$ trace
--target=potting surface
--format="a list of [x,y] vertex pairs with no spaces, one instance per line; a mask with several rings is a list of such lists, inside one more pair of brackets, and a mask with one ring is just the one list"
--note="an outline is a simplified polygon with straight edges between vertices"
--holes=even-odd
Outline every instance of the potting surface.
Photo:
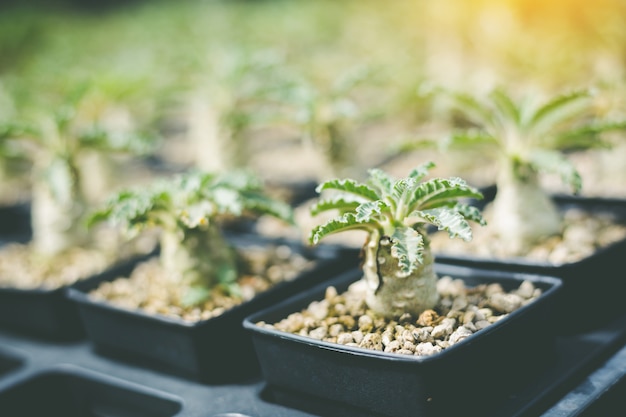
[[[353,411],[324,404],[315,399],[279,394],[257,377],[235,384],[207,385],[125,363],[99,354],[85,341],[66,343],[51,343],[0,331],[0,416],[26,416],[40,409],[46,410],[46,415],[56,415],[55,410],[66,416],[111,416],[248,417],[364,416],[362,411]],[[493,410],[484,417],[566,417],[598,415],[593,410],[616,409],[614,402],[618,401],[626,380],[626,314],[590,332],[560,338],[557,343],[557,357],[553,365],[547,368],[540,378],[522,387],[505,398],[497,398]],[[29,404],[29,410],[19,411],[11,408]]]

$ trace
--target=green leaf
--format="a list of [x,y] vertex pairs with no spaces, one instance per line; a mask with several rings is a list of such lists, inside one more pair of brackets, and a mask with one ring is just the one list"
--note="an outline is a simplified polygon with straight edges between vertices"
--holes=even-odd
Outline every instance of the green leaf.
[[450,208],[459,213],[467,220],[475,222],[484,227],[487,223],[483,217],[479,209],[473,206],[466,204],[461,203],[457,203]]
[[320,213],[331,210],[337,210],[342,214],[348,211],[354,211],[359,206],[360,202],[353,200],[348,200],[342,197],[337,197],[335,198],[327,199],[319,201],[312,205],[310,209],[310,213],[314,216]]
[[356,220],[359,222],[369,222],[376,221],[376,215],[380,215],[383,210],[388,209],[388,205],[384,202],[379,200],[378,201],[362,203],[356,209]]
[[246,211],[250,211],[258,215],[269,215],[291,224],[295,224],[293,208],[288,204],[271,198],[257,192],[244,192],[242,195],[243,204]]
[[310,233],[309,240],[312,244],[317,244],[323,237],[340,232],[351,230],[359,230],[372,231],[378,228],[376,223],[366,223],[360,222],[356,219],[356,215],[352,213],[345,213],[340,218],[332,219],[321,225],[314,227]]
[[428,161],[428,162],[422,164],[417,167],[410,172],[409,177],[416,181],[421,181],[424,177],[428,175],[429,171],[436,166],[432,161]]
[[626,130],[626,121],[609,121],[607,122],[594,122],[590,124],[586,124],[561,133],[549,139],[550,148],[555,149],[561,149],[570,151],[577,150],[584,150],[592,148],[606,148],[610,147],[609,143],[601,138],[601,134],[614,131],[621,131]]
[[498,111],[495,113],[501,115],[500,124],[503,125],[507,125],[508,121],[512,121],[514,125],[520,125],[520,112],[519,110],[511,98],[504,90],[497,88],[491,92],[489,96]]
[[316,192],[320,193],[325,190],[335,190],[340,191],[358,196],[367,201],[375,201],[380,199],[380,197],[376,191],[367,185],[355,182],[355,180],[349,179],[340,180],[334,179],[325,182],[321,184],[316,188]]
[[463,113],[472,122],[479,125],[484,125],[491,126],[495,125],[494,115],[491,109],[470,95],[461,93],[449,92],[448,95],[452,100],[457,109]]
[[529,131],[536,137],[542,137],[558,128],[562,123],[570,121],[581,116],[584,112],[590,108],[590,100],[591,96],[588,91],[582,90],[556,96],[535,111],[533,116],[526,126]]
[[573,191],[577,194],[582,188],[582,180],[580,175],[573,164],[564,156],[559,151],[540,150],[536,150],[530,154],[529,161],[532,167],[537,171],[556,174],[559,175],[564,183],[572,187]]
[[392,238],[392,255],[398,259],[398,265],[402,273],[409,275],[415,270],[417,266],[423,262],[424,239],[422,235],[412,228],[408,227],[395,228]]
[[181,301],[182,306],[186,307],[190,307],[197,306],[203,303],[209,299],[211,292],[208,288],[201,286],[190,286],[184,293],[183,297]]
[[368,182],[379,191],[378,194],[379,198],[382,197],[388,196],[392,194],[393,183],[395,182],[395,179],[382,170],[377,168],[373,168],[368,170],[369,177]]
[[443,207],[418,211],[412,213],[412,216],[418,216],[424,219],[430,223],[438,227],[438,230],[446,230],[451,238],[459,237],[466,241],[470,241],[472,238],[472,231],[469,224],[461,213],[453,209]]
[[459,178],[452,178],[448,179],[434,178],[419,185],[415,191],[413,197],[409,203],[409,210],[424,209],[435,208],[456,200],[460,198],[471,198],[482,199],[483,195],[475,188],[470,186],[463,180]]

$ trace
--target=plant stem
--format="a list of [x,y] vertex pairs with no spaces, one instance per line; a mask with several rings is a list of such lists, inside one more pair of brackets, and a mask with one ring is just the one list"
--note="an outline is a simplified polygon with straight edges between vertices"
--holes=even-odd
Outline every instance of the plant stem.
[[409,275],[403,274],[399,271],[398,260],[393,256],[390,237],[382,236],[375,232],[370,235],[370,239],[365,246],[365,261],[363,266],[364,278],[367,284],[367,290],[366,301],[370,309],[383,317],[396,318],[407,312],[416,317],[422,312],[435,306],[439,298],[436,286],[438,278],[433,269],[434,260],[429,245],[425,244],[422,263]]

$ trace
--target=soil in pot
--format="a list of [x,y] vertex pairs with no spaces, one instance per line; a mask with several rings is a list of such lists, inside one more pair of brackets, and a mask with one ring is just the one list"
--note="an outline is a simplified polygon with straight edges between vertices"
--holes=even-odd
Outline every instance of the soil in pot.
[[[577,208],[567,208],[563,213],[563,232],[559,235],[546,237],[529,249],[524,258],[530,261],[550,263],[557,265],[576,262],[590,256],[598,250],[620,241],[626,239],[626,223],[611,213],[593,213]],[[508,254],[504,252],[499,240],[489,227],[490,211],[491,206],[487,205],[484,211],[484,216],[487,221],[487,226],[473,229],[473,238],[470,243],[449,239],[447,233],[436,233],[432,235],[431,244],[433,251],[454,254],[472,255],[502,259],[511,258]]]
[[251,299],[279,283],[289,281],[313,266],[313,261],[296,252],[289,245],[250,246],[239,250],[242,273],[237,280],[240,290],[239,294],[231,294],[219,288],[212,289],[209,298],[200,305],[186,305],[183,301],[187,287],[174,277],[169,277],[156,257],[139,264],[128,277],[119,277],[112,281],[103,282],[88,294],[94,300],[105,301],[119,307],[132,310],[139,309],[150,314],[158,314],[191,322],[209,319],[218,316],[228,309]]
[[329,286],[326,290],[324,299],[310,303],[305,310],[290,314],[287,318],[275,323],[258,322],[258,325],[333,343],[405,355],[426,356],[436,354],[504,318],[510,313],[535,300],[543,293],[530,281],[523,281],[517,290],[505,291],[499,283],[479,285],[475,287],[466,287],[464,281],[446,275],[439,279],[437,288],[441,299],[436,307],[425,311],[417,318],[407,314],[392,320],[376,316],[365,304],[365,282],[360,280],[350,285],[347,290],[339,295],[335,287]]

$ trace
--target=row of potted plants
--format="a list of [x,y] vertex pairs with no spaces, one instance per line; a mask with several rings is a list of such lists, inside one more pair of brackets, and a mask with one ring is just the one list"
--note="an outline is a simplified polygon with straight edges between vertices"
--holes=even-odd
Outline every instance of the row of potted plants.
[[[227,378],[254,370],[256,364],[249,338],[253,335],[265,379],[273,386],[341,402],[386,415],[406,415],[410,409],[433,413],[451,404],[446,400],[458,394],[463,380],[449,381],[437,364],[464,374],[481,374],[480,384],[489,384],[510,377],[502,372],[511,355],[532,353],[543,358],[549,357],[551,339],[561,332],[581,329],[597,320],[587,309],[603,317],[624,312],[614,299],[623,284],[604,271],[614,269],[626,241],[623,235],[582,261],[567,265],[519,263],[480,260],[446,257],[432,248],[436,230],[468,241],[474,236],[468,222],[485,223],[474,201],[484,194],[459,178],[427,178],[433,163],[421,165],[399,180],[379,169],[372,169],[366,182],[338,178],[321,183],[317,191],[332,194],[313,205],[312,214],[339,211],[339,215],[312,229],[311,243],[346,229],[366,231],[361,270],[357,250],[336,247],[313,250],[288,241],[260,241],[240,235],[224,240],[221,220],[253,213],[271,215],[293,223],[292,207],[265,196],[258,180],[240,172],[209,174],[195,171],[114,195],[100,212],[91,213],[81,190],[81,172],[75,158],[86,147],[121,149],[119,137],[103,129],[82,129],[71,124],[72,113],[66,109],[42,130],[29,126],[10,126],[5,137],[36,139],[41,171],[43,198],[32,199],[33,260],[18,273],[25,274],[60,260],[60,256],[92,239],[97,247],[96,225],[108,219],[134,235],[127,252],[122,251],[122,239],[115,233],[109,255],[86,259],[87,272],[72,270],[74,279],[87,277],[144,252],[140,265],[137,259],[77,283],[62,282],[52,289],[1,288],[2,323],[56,336],[76,335],[82,329],[75,310],[79,307],[87,335],[101,351],[208,380]],[[576,187],[581,179],[562,154],[551,150],[586,145],[606,131],[623,129],[624,123],[600,123],[581,111],[588,109],[587,93],[562,95],[535,108],[522,108],[499,90],[492,94],[496,109],[486,109],[467,97],[458,97],[472,112],[497,127],[453,136],[453,140],[499,144],[505,182],[497,184],[499,222],[506,232],[539,225],[539,236],[525,235],[524,245],[560,233],[561,226],[548,229],[576,199],[553,211],[551,197],[543,195],[535,179],[544,170],[557,172]],[[615,214],[614,231],[623,226],[623,209],[616,202],[594,201]],[[291,335],[281,320],[310,306]],[[272,263],[254,253],[254,247],[273,248]],[[572,321],[554,330],[552,311]],[[515,370],[529,378],[541,368],[525,367]],[[383,402],[379,397],[380,384],[390,387]],[[488,373],[481,365],[488,359],[496,363]],[[437,264],[434,260],[463,264],[464,268]],[[516,244],[517,234],[497,236]],[[372,370],[381,375],[373,380],[362,379]],[[92,229],[83,228],[86,215],[91,215]],[[397,380],[403,381],[403,390],[391,390]],[[4,247],[10,258],[17,258],[10,245]],[[154,293],[145,298],[138,293],[147,288]],[[540,199],[542,208],[524,206]],[[524,209],[525,216],[513,217],[517,209]],[[158,242],[146,233],[155,228]],[[123,299],[131,295],[138,299],[131,304]],[[599,282],[590,283],[587,276],[597,276]],[[354,307],[348,304],[349,298],[358,298]],[[152,262],[156,248],[160,262]],[[285,299],[300,292],[296,301]],[[473,399],[471,389],[462,393]]]

